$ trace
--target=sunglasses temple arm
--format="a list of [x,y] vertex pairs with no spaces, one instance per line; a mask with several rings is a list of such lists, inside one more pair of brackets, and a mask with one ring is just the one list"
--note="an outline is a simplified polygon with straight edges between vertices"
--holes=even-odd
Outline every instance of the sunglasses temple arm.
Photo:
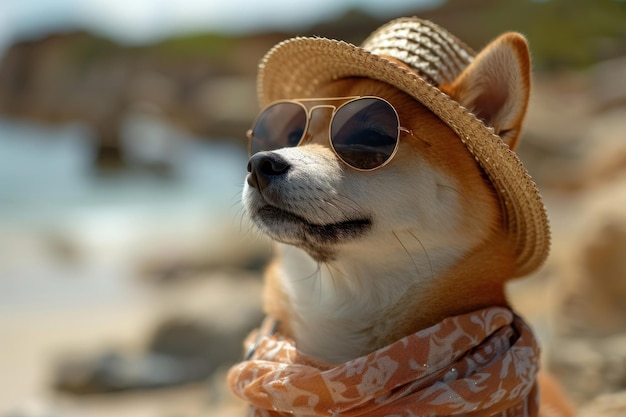
[[402,127],[399,127],[399,131],[407,134],[421,141],[430,147],[431,145],[431,143],[430,143],[424,139],[415,135],[413,131],[404,127],[400,126]]

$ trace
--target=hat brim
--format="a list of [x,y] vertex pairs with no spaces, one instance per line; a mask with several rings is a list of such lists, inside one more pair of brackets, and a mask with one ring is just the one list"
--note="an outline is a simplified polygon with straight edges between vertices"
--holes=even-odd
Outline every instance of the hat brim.
[[547,214],[541,197],[533,180],[515,153],[485,124],[457,102],[414,72],[380,56],[347,42],[328,39],[299,37],[281,42],[268,52],[260,65],[257,84],[259,101],[263,107],[276,100],[309,97],[313,96],[318,87],[334,80],[350,77],[366,77],[387,83],[408,94],[428,108],[453,130],[471,153],[487,175],[500,199],[506,226],[516,250],[517,260],[516,276],[526,275],[536,270],[546,259],[549,251],[550,237]]

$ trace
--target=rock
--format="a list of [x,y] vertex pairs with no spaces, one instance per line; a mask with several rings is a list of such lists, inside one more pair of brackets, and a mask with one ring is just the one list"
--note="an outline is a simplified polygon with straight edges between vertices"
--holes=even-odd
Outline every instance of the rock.
[[78,395],[152,389],[176,386],[207,380],[215,371],[231,365],[243,357],[243,342],[248,333],[262,322],[263,314],[261,308],[261,283],[258,277],[216,277],[200,280],[185,291],[175,288],[168,288],[168,302],[176,306],[175,311],[156,324],[149,336],[144,348],[137,351],[118,349],[107,351],[95,356],[72,356],[60,361],[54,372],[53,387],[59,391]]
[[197,357],[188,357],[147,352],[137,355],[131,355],[120,352],[108,352],[94,359],[89,358],[67,361],[61,364],[57,370],[54,388],[67,393],[78,394],[89,394],[124,391],[136,389],[150,389],[174,386],[199,381],[209,376],[216,366],[212,361]]
[[146,351],[135,353],[120,351],[105,352],[99,356],[65,360],[57,367],[53,385],[57,390],[74,394],[88,394],[162,388],[203,381],[219,368],[236,362],[242,355],[242,342],[248,332],[258,325],[262,319],[261,312],[249,316],[247,326],[238,326],[227,332],[197,320],[181,319],[172,319],[160,325],[153,336]]
[[626,389],[626,297],[626,190],[626,181],[620,180],[599,189],[588,191],[584,196],[584,202],[571,232],[572,238],[569,247],[562,248],[564,255],[553,267],[556,283],[551,299],[553,303],[551,340],[546,351],[549,369],[563,382],[566,389],[579,404],[583,404],[599,395]]
[[626,245],[626,182],[620,181],[612,185],[590,193],[575,226],[577,239],[558,269],[560,285],[555,296],[555,331],[559,336],[588,337],[603,337],[626,332]]
[[[613,81],[615,96],[621,100],[607,98],[605,93],[596,90],[610,90],[610,86],[598,87],[602,82],[599,75],[592,77],[586,76],[581,73],[564,73],[559,77],[540,75],[536,77],[523,136],[517,151],[518,154],[541,188],[549,187],[567,191],[587,190],[626,174],[626,144],[623,139],[626,126],[626,106],[615,103],[626,104],[626,92],[620,92],[621,88]],[[617,64],[602,63],[592,70],[593,74],[602,74]]]
[[580,410],[579,417],[622,417],[626,416],[626,391],[622,391],[620,392],[602,395],[597,398]]
[[554,341],[550,346],[549,359],[549,370],[559,378],[570,395],[578,404],[583,404],[601,394],[626,389],[626,334],[621,334],[616,336],[596,339],[588,338],[561,338]]
[[624,74],[626,74],[626,57],[620,57],[602,62],[594,66],[591,71],[593,84],[592,89],[598,103],[598,108],[603,109],[626,104],[626,83],[624,83]]

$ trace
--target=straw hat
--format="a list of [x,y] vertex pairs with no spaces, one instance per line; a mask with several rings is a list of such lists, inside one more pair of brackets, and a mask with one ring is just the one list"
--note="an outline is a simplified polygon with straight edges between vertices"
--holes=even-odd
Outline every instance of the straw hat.
[[[544,204],[535,184],[517,156],[493,131],[474,115],[435,86],[452,81],[473,59],[475,52],[446,30],[430,22],[416,18],[401,18],[384,25],[367,38],[360,48],[347,42],[321,38],[296,37],[279,43],[268,52],[261,62],[258,77],[258,96],[262,106],[280,99],[311,97],[319,86],[333,80],[349,77],[365,77],[383,81],[405,92],[430,109],[456,133],[489,177],[501,201],[507,228],[516,247],[517,261],[516,276],[523,276],[536,270],[547,258],[550,242],[550,232]],[[410,71],[380,56],[389,56],[403,62],[416,72]]]

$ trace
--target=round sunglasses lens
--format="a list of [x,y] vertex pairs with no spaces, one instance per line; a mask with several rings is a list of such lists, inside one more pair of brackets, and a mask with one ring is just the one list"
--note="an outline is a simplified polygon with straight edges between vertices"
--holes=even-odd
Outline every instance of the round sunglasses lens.
[[264,110],[259,116],[252,130],[252,136],[250,140],[250,153],[254,154],[261,151],[273,150],[285,147],[292,147],[297,146],[304,134],[306,126],[307,115],[305,109],[296,103],[288,102],[279,102],[271,105]]
[[371,170],[381,166],[393,156],[398,142],[399,122],[395,109],[388,102],[375,98],[362,98],[347,103],[338,109],[333,119],[331,127],[331,143],[337,154],[344,162],[357,169],[366,170]]

